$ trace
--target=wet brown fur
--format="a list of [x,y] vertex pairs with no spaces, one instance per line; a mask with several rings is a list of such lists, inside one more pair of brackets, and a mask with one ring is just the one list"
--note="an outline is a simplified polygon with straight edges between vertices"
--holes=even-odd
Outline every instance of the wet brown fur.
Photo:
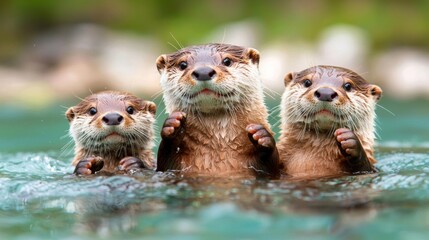
[[[346,165],[346,159],[340,150],[334,135],[334,131],[339,128],[347,128],[353,131],[360,141],[368,159],[371,165],[377,162],[374,157],[375,117],[375,104],[381,96],[381,90],[378,86],[367,83],[363,78],[351,70],[339,67],[327,66],[316,66],[300,72],[288,74],[285,78],[286,91],[283,95],[281,107],[282,130],[278,145],[280,159],[284,164],[286,173],[291,176],[309,178],[315,177],[336,176],[355,173]],[[330,128],[322,127],[315,122],[315,116],[311,109],[316,105],[317,101],[314,96],[315,89],[326,86],[334,89],[338,94],[338,100],[332,102],[331,110],[336,114],[336,123],[332,122]],[[311,87],[306,88],[302,85],[307,78],[313,82]],[[352,84],[352,91],[348,92],[342,87],[348,82]]]
[[[272,134],[267,120],[268,114],[264,104],[262,87],[260,81],[258,68],[259,58],[259,53],[254,49],[224,44],[209,44],[189,47],[172,54],[160,56],[157,61],[157,67],[161,74],[161,82],[164,92],[164,99],[168,113],[180,111],[186,113],[186,131],[182,141],[178,148],[175,160],[177,165],[169,169],[178,169],[185,173],[216,176],[247,176],[255,174],[256,165],[256,149],[249,140],[249,136],[245,129],[248,124],[261,124]],[[216,70],[217,76],[212,86],[226,96],[232,96],[233,100],[227,100],[205,104],[194,103],[189,96],[198,82],[191,77],[192,71],[197,67],[205,64]],[[221,62],[226,56],[233,62],[233,66],[223,66]],[[180,71],[179,64],[184,60],[189,64],[185,70]],[[187,91],[177,91],[183,88]],[[160,160],[158,154],[158,165]]]
[[[66,116],[70,123],[70,134],[73,138],[75,142],[75,156],[72,163],[75,167],[79,161],[89,157],[101,157],[104,161],[104,165],[103,170],[112,172],[117,168],[120,160],[126,157],[135,157],[140,159],[147,168],[154,168],[154,159],[152,150],[153,144],[153,131],[154,115],[156,111],[156,107],[154,103],[149,101],[145,101],[133,95],[123,92],[106,91],[90,95],[84,99],[77,105],[68,109],[66,113]],[[120,126],[115,126],[116,130],[112,130],[120,134],[120,140],[117,139],[110,142],[106,140],[106,132],[110,131],[108,126],[103,125],[102,117],[111,112],[118,113],[124,118],[123,122]],[[97,112],[93,117],[89,113],[89,109],[93,107],[97,108]],[[131,106],[135,112],[132,114],[127,113],[126,109]]]
[[[264,122],[263,112],[259,114],[251,112],[237,113],[236,118],[219,123],[218,119],[207,117],[203,120],[194,116],[187,117],[187,130],[180,148],[180,157],[176,160],[181,163],[180,169],[184,170],[188,173],[199,173],[200,175],[223,176],[231,176],[230,174],[241,176],[250,176],[254,175],[255,167],[251,167],[255,164],[256,149],[250,142],[245,127],[249,124],[256,122]],[[265,122],[264,127],[269,130],[269,125]],[[248,118],[248,114],[253,114],[252,118]]]

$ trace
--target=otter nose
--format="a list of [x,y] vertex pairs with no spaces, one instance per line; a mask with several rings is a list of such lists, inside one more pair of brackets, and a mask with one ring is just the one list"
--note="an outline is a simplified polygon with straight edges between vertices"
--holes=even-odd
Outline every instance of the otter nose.
[[321,101],[325,101],[330,102],[334,100],[338,95],[335,91],[330,88],[322,87],[315,91],[314,95]]
[[123,116],[117,113],[109,113],[104,116],[103,115],[102,121],[108,125],[110,126],[119,125],[123,120]]
[[197,80],[200,81],[205,81],[213,79],[213,78],[216,74],[216,71],[213,69],[209,67],[202,67],[195,69],[192,73],[192,77]]

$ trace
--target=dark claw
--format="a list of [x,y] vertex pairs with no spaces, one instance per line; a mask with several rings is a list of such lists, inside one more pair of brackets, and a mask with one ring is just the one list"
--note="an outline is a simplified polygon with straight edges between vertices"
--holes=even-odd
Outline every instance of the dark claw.
[[275,141],[273,137],[264,127],[265,126],[255,124],[251,124],[246,127],[246,132],[247,130],[249,139],[257,149],[264,151],[272,151],[275,147]]
[[128,172],[133,169],[142,169],[146,168],[146,167],[143,162],[143,161],[138,158],[134,157],[125,157],[119,162],[120,170],[125,170],[123,171]]
[[183,112],[173,112],[165,121],[163,127],[161,131],[161,135],[162,139],[172,139],[176,137],[180,137],[180,135],[184,133],[184,129],[186,120],[186,114]]
[[169,116],[164,123],[163,127],[161,131],[161,135],[162,139],[158,149],[157,158],[157,167],[156,171],[163,171],[176,169],[180,169],[180,163],[176,161],[179,155],[177,149],[180,149],[182,142],[186,129],[186,114],[183,112],[172,112]]
[[255,147],[256,151],[257,159],[254,165],[256,172],[259,177],[276,179],[280,177],[280,171],[279,156],[274,139],[270,132],[267,131],[264,126],[256,124],[251,124],[246,127],[249,139]]
[[357,174],[376,172],[376,170],[369,161],[365,151],[359,139],[352,130],[345,128],[341,128],[336,130],[334,134],[335,136],[338,147],[341,153],[345,157],[346,161],[345,164],[345,168],[351,173],[359,173]]
[[357,157],[364,151],[362,146],[358,138],[354,133],[354,132],[346,128],[340,128],[335,131],[335,135],[338,147],[344,157]]
[[93,174],[98,171],[99,171],[103,168],[104,164],[104,161],[99,157],[91,157],[82,160],[78,162],[73,173],[77,175],[86,175]]

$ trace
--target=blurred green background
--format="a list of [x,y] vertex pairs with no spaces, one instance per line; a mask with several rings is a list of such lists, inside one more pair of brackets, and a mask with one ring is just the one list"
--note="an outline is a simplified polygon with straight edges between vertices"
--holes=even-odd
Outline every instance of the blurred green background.
[[[62,115],[68,107],[78,103],[78,97],[84,97],[92,92],[107,89],[125,90],[157,102],[159,109],[158,126],[164,117],[161,91],[155,61],[160,54],[174,51],[181,46],[214,42],[224,42],[257,48],[261,54],[261,77],[267,88],[267,99],[270,109],[279,103],[284,74],[318,64],[332,64],[350,68],[363,75],[368,81],[380,85],[384,91],[384,97],[379,104],[389,110],[378,109],[381,143],[385,146],[393,146],[398,142],[409,142],[412,146],[427,147],[429,130],[426,121],[429,116],[429,74],[426,74],[429,64],[429,1],[372,1],[368,0],[356,1],[349,0],[301,1],[212,0],[206,1],[123,1],[107,0],[103,1],[5,0],[0,2],[0,144],[0,151],[31,151],[57,149],[70,139],[60,137],[67,134],[68,123]],[[269,118],[277,130],[278,113],[274,112]]]
[[[43,104],[75,95],[84,96],[91,90],[101,90],[107,88],[122,88],[151,95],[160,91],[154,61],[162,53],[175,51],[179,46],[221,41],[258,48],[261,52],[261,72],[269,87],[281,93],[281,78],[289,71],[297,71],[315,64],[340,64],[365,75],[371,81],[381,85],[387,94],[402,98],[427,97],[429,92],[429,78],[418,72],[429,63],[429,1],[422,0],[408,1],[350,1],[331,0],[319,1],[312,0],[270,1],[242,0],[230,1],[221,0],[199,1],[122,1],[108,0],[102,1],[6,0],[0,3],[0,83],[4,86],[0,91],[0,100],[4,103]],[[404,81],[415,87],[401,88]],[[393,75],[393,80],[386,71]]]
[[[139,239],[143,237],[157,239],[239,238],[296,239],[426,239],[428,235],[429,155],[429,1],[315,0],[270,1],[242,0],[177,1],[59,0],[1,0],[0,5],[0,199],[0,239]],[[257,48],[261,53],[260,70],[274,132],[279,133],[279,113],[273,109],[280,103],[284,74],[318,64],[339,65],[356,71],[370,82],[381,86],[384,94],[377,109],[377,127],[378,135],[376,151],[380,173],[376,174],[310,181],[232,181],[228,179],[177,179],[155,173],[139,178],[121,176],[86,178],[71,178],[73,149],[64,112],[92,92],[107,89],[126,90],[158,104],[157,122],[158,130],[166,116],[155,61],[160,54],[171,52],[182,46],[209,42],[223,42]]]
[[154,36],[163,43],[171,40],[170,32],[185,45],[192,44],[202,41],[215,28],[224,24],[245,19],[254,19],[260,23],[263,29],[262,40],[267,41],[278,39],[306,39],[315,40],[324,29],[334,24],[345,23],[362,27],[371,37],[374,48],[379,50],[387,48],[406,45],[419,46],[426,49],[429,47],[429,2],[424,0],[410,1],[393,0],[389,1],[380,0],[376,1],[369,0],[355,1],[330,0],[320,1],[312,0],[304,1],[296,0],[286,1],[274,0],[268,1],[246,0],[238,0],[232,1],[220,0],[199,1],[195,0],[183,1],[163,0],[134,1],[98,0],[91,1],[79,0],[72,1],[38,0],[31,1],[21,0],[5,0],[0,3],[0,33],[4,41],[1,45],[1,59],[3,63],[11,62],[21,50],[23,46],[36,35],[58,27],[82,23],[96,23],[113,30],[131,32]]

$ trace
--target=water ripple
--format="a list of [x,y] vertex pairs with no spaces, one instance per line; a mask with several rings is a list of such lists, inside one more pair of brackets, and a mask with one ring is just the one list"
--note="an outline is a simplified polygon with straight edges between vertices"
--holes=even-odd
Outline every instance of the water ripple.
[[[363,233],[354,230],[369,223],[387,226],[392,217],[416,220],[416,216],[405,217],[402,211],[386,214],[385,209],[425,209],[429,204],[429,154],[384,152],[378,155],[377,168],[381,171],[375,174],[326,179],[299,181],[278,180],[274,181],[260,181],[253,179],[234,180],[211,178],[184,178],[171,173],[157,173],[150,171],[134,176],[125,175],[77,177],[71,174],[72,170],[69,160],[57,159],[55,154],[41,153],[0,154],[0,211],[4,214],[0,218],[0,232],[13,233],[13,226],[26,236],[31,236],[30,228],[39,233],[44,229],[51,229],[52,235],[59,238],[76,234],[82,238],[89,238],[95,235],[100,238],[113,238],[124,237],[124,231],[130,236],[139,236],[143,233],[162,238],[170,234],[178,234],[182,236],[227,236],[231,238],[251,237],[263,237],[265,231],[271,231],[272,235],[281,238],[286,231],[289,237],[300,236],[305,232],[312,236],[318,236],[322,239],[336,233],[340,236],[359,238]],[[70,222],[70,226],[61,225],[60,220]],[[60,221],[53,223],[50,219],[54,217]],[[416,222],[417,229],[421,229],[422,225]]]

